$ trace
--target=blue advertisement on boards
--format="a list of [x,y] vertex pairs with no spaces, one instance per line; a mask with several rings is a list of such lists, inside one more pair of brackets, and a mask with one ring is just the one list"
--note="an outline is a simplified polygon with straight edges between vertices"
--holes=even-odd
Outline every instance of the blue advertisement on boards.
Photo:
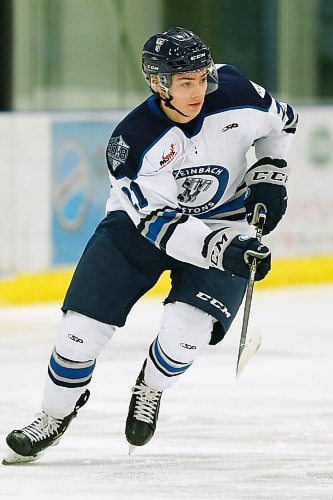
[[92,122],[77,121],[73,122],[64,121],[52,123],[52,183],[51,187],[52,197],[52,261],[54,265],[67,265],[76,264],[80,257],[84,248],[94,231],[97,225],[104,216],[105,210],[105,204],[108,197],[110,187],[105,156],[106,147],[110,136],[118,122],[114,121]]

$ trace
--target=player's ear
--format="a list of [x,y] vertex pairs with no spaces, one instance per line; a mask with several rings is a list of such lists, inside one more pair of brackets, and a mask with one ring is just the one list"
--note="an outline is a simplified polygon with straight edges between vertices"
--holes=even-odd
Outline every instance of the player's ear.
[[151,85],[151,87],[153,91],[158,93],[159,94],[164,98],[168,98],[169,97],[167,93],[161,88],[159,77],[156,75],[151,75],[151,81],[150,79]]
[[154,92],[158,92],[158,93],[162,92],[162,88],[161,90],[159,79],[157,75],[151,75],[151,86]]

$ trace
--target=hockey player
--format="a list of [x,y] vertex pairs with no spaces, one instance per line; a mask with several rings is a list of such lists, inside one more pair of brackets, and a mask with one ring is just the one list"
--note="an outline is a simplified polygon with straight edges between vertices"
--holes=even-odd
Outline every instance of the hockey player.
[[[209,49],[194,33],[182,28],[173,28],[166,32],[152,36],[143,47],[142,70],[153,95],[130,113],[114,130],[106,150],[111,186],[105,217],[90,240],[77,267],[62,307],[63,314],[49,365],[41,412],[31,424],[8,435],[7,442],[11,451],[4,464],[35,460],[45,448],[57,443],[89,395],[88,387],[98,354],[113,335],[116,327],[123,326],[132,307],[157,281],[164,270],[171,270],[172,287],[165,301],[160,329],[150,348],[133,390],[125,430],[127,441],[134,446],[145,445],[154,434],[162,393],[185,373],[205,346],[217,344],[223,339],[241,304],[249,275],[249,264],[253,258],[258,260],[256,280],[264,279],[270,268],[270,250],[253,236],[260,206],[267,212],[264,235],[274,229],[286,211],[288,170],[286,158],[297,120],[291,107],[276,100],[262,87],[250,81],[235,67],[228,65],[214,65]],[[246,155],[251,146],[255,147],[256,163],[248,166]]]

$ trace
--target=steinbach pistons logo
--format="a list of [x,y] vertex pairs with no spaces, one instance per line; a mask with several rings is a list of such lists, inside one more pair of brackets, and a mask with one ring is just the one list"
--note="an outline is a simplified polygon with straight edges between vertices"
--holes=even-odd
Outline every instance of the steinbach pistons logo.
[[190,167],[172,172],[178,185],[178,197],[179,205],[183,213],[190,215],[198,215],[210,212],[218,205],[222,197],[228,183],[229,178],[229,174],[228,170],[221,166],[217,165],[204,165],[206,166]]

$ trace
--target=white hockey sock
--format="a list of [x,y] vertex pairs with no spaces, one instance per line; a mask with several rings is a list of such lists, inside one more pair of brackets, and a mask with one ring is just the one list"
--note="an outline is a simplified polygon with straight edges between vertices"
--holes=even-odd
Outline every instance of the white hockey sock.
[[48,367],[48,376],[45,384],[42,405],[43,412],[56,418],[62,418],[72,412],[79,397],[86,389],[91,379],[95,365],[95,361],[100,351],[112,337],[115,331],[114,327],[69,310],[62,318],[55,344]]
[[150,387],[157,390],[163,390],[172,385],[179,377],[183,373],[188,369],[201,351],[208,345],[215,320],[212,316],[190,305],[179,302],[170,303],[165,306],[160,328],[160,332],[150,347],[149,354],[145,371],[144,381]]

